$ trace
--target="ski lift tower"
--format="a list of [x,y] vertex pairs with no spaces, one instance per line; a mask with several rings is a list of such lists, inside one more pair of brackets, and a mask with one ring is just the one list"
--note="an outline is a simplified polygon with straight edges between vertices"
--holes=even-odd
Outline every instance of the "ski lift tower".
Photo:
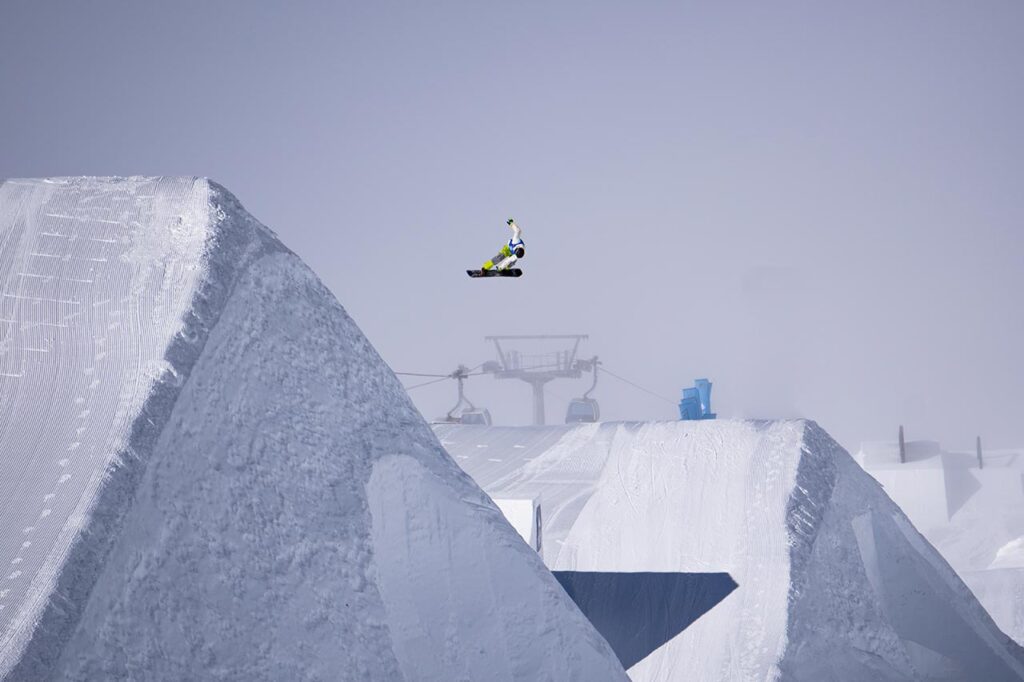
[[[489,336],[484,339],[495,344],[499,360],[485,364],[484,370],[493,372],[497,379],[518,379],[530,384],[533,390],[534,425],[545,425],[544,385],[550,381],[562,378],[578,378],[582,375],[580,365],[575,361],[580,342],[588,339],[588,335],[512,335],[510,336]],[[554,342],[564,342],[561,349],[551,352],[536,354],[525,354],[516,348],[522,346],[522,342]]]

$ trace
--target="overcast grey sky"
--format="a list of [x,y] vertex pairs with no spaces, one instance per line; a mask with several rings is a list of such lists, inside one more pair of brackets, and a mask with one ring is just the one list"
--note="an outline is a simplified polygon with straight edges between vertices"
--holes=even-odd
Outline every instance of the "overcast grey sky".
[[[660,401],[606,376],[596,392],[606,418],[673,418],[680,388],[705,374],[715,382],[714,404],[722,416],[811,416],[853,450],[863,440],[890,438],[901,421],[910,436],[966,448],[978,432],[993,446],[1024,446],[1022,278],[1024,274],[1024,2],[687,3],[601,2],[55,2],[0,0],[0,177],[88,174],[206,175],[228,187],[320,275],[395,370],[432,373],[489,360],[488,333],[588,333],[584,354],[598,354],[609,369],[672,400]],[[516,216],[528,247],[524,278],[505,281],[468,280],[463,271],[488,258],[506,238],[505,217]],[[466,389],[502,423],[527,423],[530,417],[529,387],[476,376]],[[447,382],[411,392],[428,419],[454,403],[454,386]],[[568,398],[586,389],[582,380],[550,385],[548,419],[560,422]]]

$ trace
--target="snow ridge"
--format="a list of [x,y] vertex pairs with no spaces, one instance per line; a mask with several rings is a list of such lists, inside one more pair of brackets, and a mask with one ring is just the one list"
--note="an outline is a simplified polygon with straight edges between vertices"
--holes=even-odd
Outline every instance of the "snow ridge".
[[800,471],[808,471],[794,491],[794,499],[805,496],[804,490],[828,490],[829,496],[813,506],[795,505],[790,534],[794,540],[789,608],[789,645],[779,667],[786,680],[859,679],[894,680],[1024,680],[1024,651],[999,630],[985,610],[933,547],[916,531],[899,508],[829,435],[812,421],[807,423]]
[[[109,488],[108,500],[115,500],[138,472],[134,465],[148,452],[176,391],[175,361],[185,370],[197,352],[189,346],[184,317],[201,273],[193,264],[206,249],[208,235],[209,186],[198,179],[103,178],[58,178],[46,180],[9,180],[0,187],[0,278],[3,288],[0,366],[4,368],[0,398],[0,445],[5,457],[0,512],[0,557],[24,568],[7,575],[0,602],[0,676],[11,669],[34,631],[37,641],[60,641],[78,616],[76,597],[89,585],[108,547],[107,533],[119,524],[117,504],[95,503],[100,490]],[[84,526],[91,523],[92,542],[80,543]],[[31,650],[26,662],[40,657],[37,649]],[[171,338],[168,361],[162,357]]]
[[[84,521],[65,553],[61,553],[59,576],[17,665],[11,670],[9,679],[43,679],[52,664],[53,653],[61,650],[79,621],[88,598],[130,510],[136,490],[177,399],[242,271],[262,256],[285,249],[271,233],[242,211],[232,195],[215,183],[193,178],[184,181],[201,190],[207,214],[199,218],[206,230],[200,251],[177,248],[176,259],[202,258],[202,276],[178,329],[169,340],[160,373],[143,392],[145,399],[128,428],[126,442],[109,456],[109,464],[81,515]],[[160,240],[160,230],[138,230],[129,259],[134,262],[166,259],[174,246],[173,235]],[[137,193],[145,179],[55,179],[86,194],[126,185],[129,193]],[[132,287],[136,294],[151,273],[145,270]],[[164,200],[174,202],[174,194]],[[148,191],[161,192],[162,186]],[[214,216],[208,213],[217,206]]]
[[554,570],[605,572],[728,572],[739,586],[711,610],[628,670],[633,680],[905,680],[1024,680],[1023,651],[1001,632],[934,549],[924,541],[884,492],[820,426],[810,421],[717,421],[707,422],[614,423],[521,428],[436,425],[435,431],[456,459],[494,498],[539,498],[544,518],[544,561]]
[[[613,653],[483,492],[448,457],[393,375],[337,301],[308,268],[220,186],[204,180],[76,179],[19,182],[31,189],[12,206],[0,185],[0,259],[14,251],[25,255],[55,220],[130,229],[98,257],[78,232],[63,231],[65,264],[102,257],[119,276],[119,289],[105,282],[102,268],[76,300],[85,309],[113,289],[133,324],[124,330],[105,316],[97,321],[108,349],[154,332],[146,352],[116,353],[117,367],[91,367],[93,337],[54,335],[47,341],[69,361],[53,370],[57,378],[89,370],[119,401],[107,411],[82,411],[83,421],[111,436],[83,443],[68,459],[68,470],[94,472],[98,486],[79,490],[76,509],[47,516],[74,532],[66,545],[54,538],[48,560],[32,570],[52,587],[42,593],[44,607],[1,652],[4,680],[185,679],[479,679],[483,674],[492,679],[625,679]],[[43,442],[2,460],[3,473],[30,500],[55,451]],[[18,520],[0,507],[0,559],[21,540]],[[48,430],[76,432],[62,410],[43,419]],[[36,308],[22,306],[14,329],[31,334]],[[37,404],[14,394],[25,420],[42,419]],[[36,390],[38,366],[28,365],[20,392]],[[47,215],[54,196],[73,199],[57,219]],[[44,280],[62,288],[70,266],[61,266]],[[200,211],[181,199],[183,186],[202,199]],[[20,613],[32,608],[25,593],[10,593]],[[182,224],[192,225],[188,241],[175,237]],[[59,320],[78,333],[76,317]],[[10,408],[0,402],[0,421]]]

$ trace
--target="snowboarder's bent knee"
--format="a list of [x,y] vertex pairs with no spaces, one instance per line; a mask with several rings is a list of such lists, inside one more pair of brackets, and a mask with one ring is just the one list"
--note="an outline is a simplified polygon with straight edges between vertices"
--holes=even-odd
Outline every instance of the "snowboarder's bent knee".
[[491,259],[485,262],[482,267],[484,271],[492,269],[504,270],[512,267],[518,259],[523,258],[525,254],[525,245],[522,239],[522,232],[513,219],[509,217],[507,224],[513,232],[512,238],[504,245],[499,253]]

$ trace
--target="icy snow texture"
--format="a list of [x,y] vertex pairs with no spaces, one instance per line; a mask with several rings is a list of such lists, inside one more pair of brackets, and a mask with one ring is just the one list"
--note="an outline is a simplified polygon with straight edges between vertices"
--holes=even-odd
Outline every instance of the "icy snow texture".
[[634,680],[807,680],[1024,679],[1024,654],[996,626],[940,556],[922,539],[883,492],[829,436],[813,422],[719,422],[615,423],[526,428],[437,425],[435,431],[454,458],[493,497],[539,496],[544,524],[544,560],[554,570],[692,572],[728,571],[740,586],[725,600],[628,671]]
[[914,524],[959,574],[1003,631],[1020,643],[1024,643],[1024,476],[1024,461],[1019,450],[984,451],[984,468],[978,468],[976,452],[962,453],[944,451],[937,442],[907,442],[907,462],[900,464],[897,443],[864,443],[858,457],[861,465],[878,481]]
[[9,680],[71,679],[480,679],[622,679],[614,655],[489,500],[447,456],[387,368],[345,312],[309,270],[219,186],[200,179],[134,179],[11,180],[0,187],[0,278],[4,292],[0,336],[0,487],[0,560],[6,565],[0,596],[0,675]]

